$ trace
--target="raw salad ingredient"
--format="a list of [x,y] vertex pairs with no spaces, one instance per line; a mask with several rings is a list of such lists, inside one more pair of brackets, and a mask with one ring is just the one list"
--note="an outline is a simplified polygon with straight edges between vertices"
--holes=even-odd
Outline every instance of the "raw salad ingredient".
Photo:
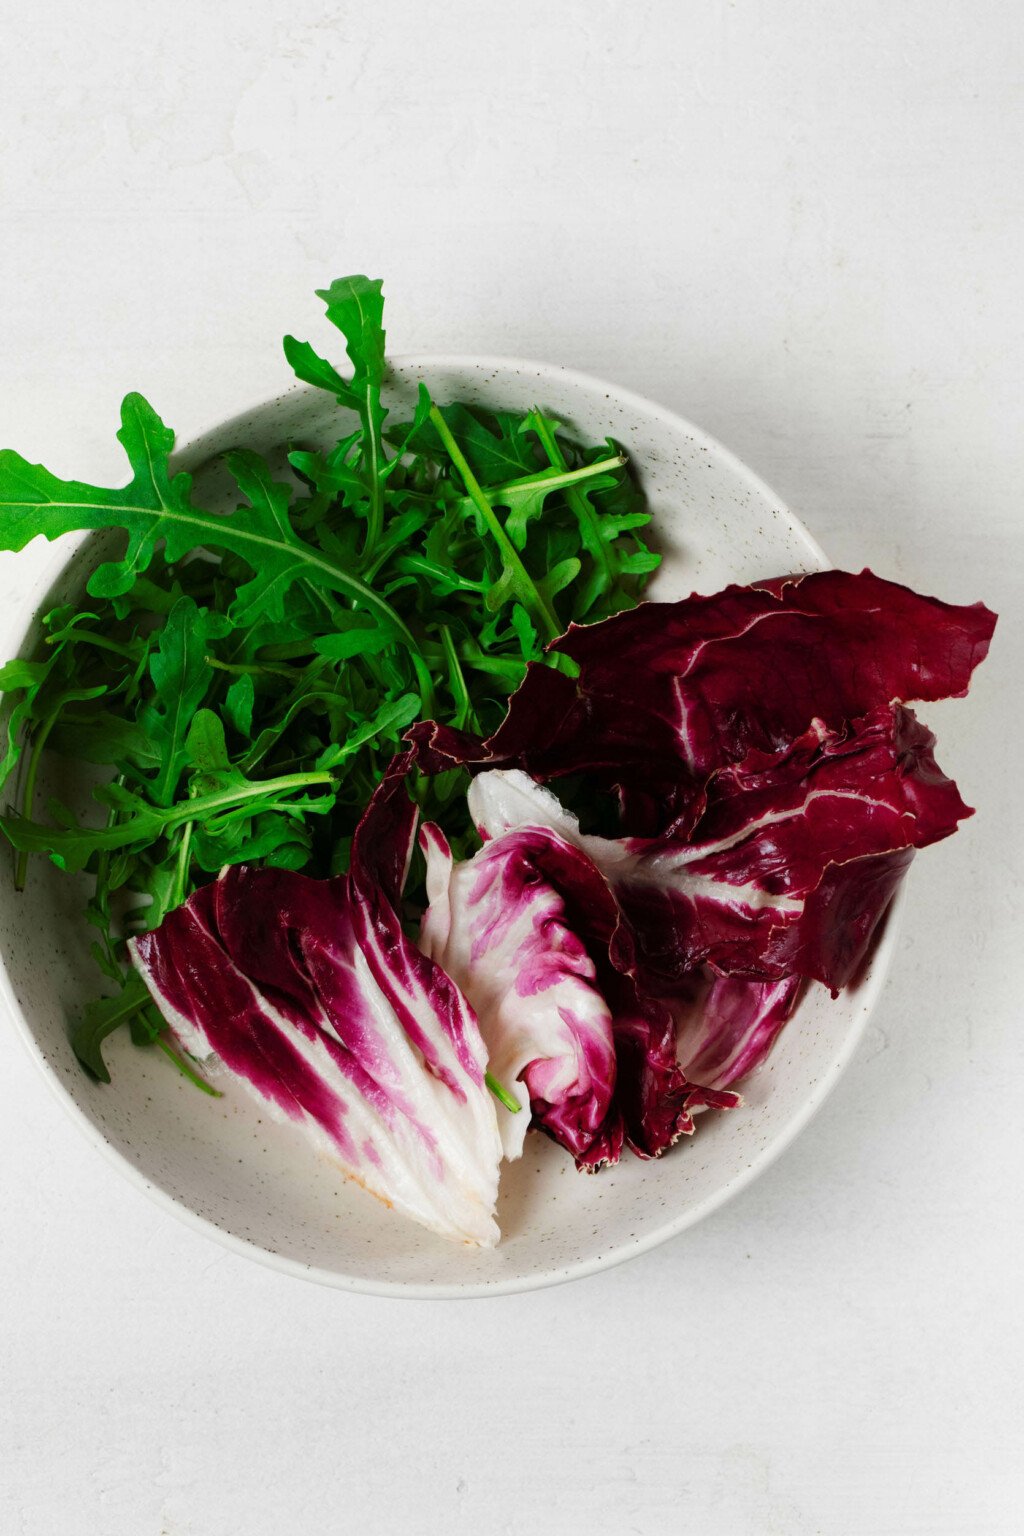
[[[545,414],[435,405],[422,385],[410,420],[388,422],[381,283],[355,276],[320,294],[347,344],[350,378],[293,337],[284,346],[298,377],[332,394],[346,417],[336,444],[285,443],[273,463],[239,448],[223,460],[243,500],[228,514],[197,503],[191,479],[169,465],[173,436],[139,395],[125,399],[120,436],[132,474],[121,490],[65,481],[9,452],[0,454],[0,548],[80,529],[122,529],[127,546],[88,578],[88,606],[65,605],[44,616],[41,653],[0,669],[0,685],[12,698],[0,785],[20,771],[19,804],[1,819],[23,885],[31,853],[92,876],[96,960],[117,991],[91,1004],[72,1041],[84,1065],[106,1080],[101,1041],[126,1021],[137,1044],[156,1041],[194,1081],[243,1082],[272,1113],[298,1123],[367,1189],[443,1237],[493,1246],[499,1156],[520,1156],[527,1128],[542,1130],[592,1172],[631,1152],[653,1158],[694,1130],[696,1110],[736,1108],[735,1086],[762,1062],[809,983],[838,991],[854,977],[915,851],[950,834],[970,810],[934,760],[934,739],[907,704],[964,694],[996,622],[985,607],[947,605],[866,572],[784,576],[670,604],[637,602],[658,559],[639,537],[648,517],[617,444],[586,449]],[[103,826],[85,825],[56,800],[35,815],[44,752],[105,769]]]
[[[581,933],[603,925],[610,933],[617,923],[617,907],[605,881],[585,855],[550,828],[532,825],[489,840],[471,859],[456,862],[438,826],[426,825],[420,840],[426,858],[428,907],[421,924],[420,945],[459,985],[480,1021],[492,1073],[515,1094],[527,1114],[501,1117],[500,1128],[506,1157],[519,1157],[531,1117],[579,1158],[600,1135],[609,1110],[616,1076],[612,1015]],[[492,775],[483,775],[470,789],[470,810],[476,820],[474,798]]]
[[958,607],[865,572],[830,571],[763,581],[673,603],[652,602],[600,625],[573,625],[550,649],[572,662],[572,678],[550,668],[533,668],[516,694],[500,727],[485,741],[442,725],[415,727],[424,767],[521,767],[542,781],[581,773],[613,790],[621,803],[621,831],[638,836],[690,835],[710,775],[756,751],[784,753],[819,720],[828,731],[842,733],[855,721],[895,702],[929,701],[965,695],[973,670],[987,653],[996,617],[981,604]]
[[158,929],[129,941],[134,962],[181,1045],[203,1061],[212,1057],[277,1115],[300,1123],[343,1169],[386,1203],[444,1237],[490,1248],[499,1236],[494,1214],[501,1149],[493,1100],[484,1083],[488,1058],[474,1016],[455,984],[404,935],[398,908],[413,843],[416,813],[401,781],[393,778],[378,789],[353,841],[350,873],[320,882],[289,870],[232,866],[166,917]]
[[[123,530],[125,550],[91,572],[83,602],[63,604],[44,616],[40,651],[0,669],[10,711],[0,753],[0,786],[12,797],[0,825],[16,852],[15,879],[23,886],[34,853],[95,878],[86,916],[97,932],[94,957],[115,992],[90,1004],[71,1037],[82,1063],[106,1081],[102,1040],[126,1022],[139,1045],[156,1039],[171,1053],[162,1019],[126,962],[125,937],[151,930],[222,868],[246,862],[326,876],[346,870],[352,833],[406,726],[420,717],[485,734],[499,724],[507,696],[570,620],[595,620],[635,603],[658,559],[641,540],[649,516],[617,444],[585,445],[543,412],[433,403],[422,384],[413,416],[395,423],[388,412],[381,282],[354,275],[321,291],[329,321],[343,334],[351,371],[345,376],[304,342],[285,338],[285,352],[299,378],[334,396],[339,406],[336,441],[284,443],[268,460],[242,447],[222,459],[237,491],[232,511],[201,503],[189,474],[174,471],[173,434],[139,394],[125,398],[119,435],[132,478],[115,489],[66,480],[8,450],[0,452],[0,549],[19,550],[38,535],[51,540],[77,529]],[[94,793],[103,822],[40,795],[40,760],[52,752],[106,775]],[[459,851],[470,834],[459,773],[423,783],[424,807]]]
[[[830,574],[639,609],[627,617],[635,634],[649,623],[673,634],[689,628],[690,661],[662,692],[676,712],[674,738],[659,710],[657,732],[677,745],[676,782],[644,808],[663,820],[650,836],[609,836],[582,828],[579,818],[522,767],[492,767],[503,741],[518,740],[521,761],[559,770],[533,708],[549,674],[533,666],[489,743],[432,723],[410,728],[411,750],[395,757],[357,829],[349,880],[325,885],[257,871],[251,878],[301,881],[304,921],[284,894],[251,901],[248,920],[258,940],[230,957],[250,987],[278,996],[276,952],[297,953],[357,920],[363,936],[390,924],[387,952],[401,972],[411,943],[395,926],[415,812],[416,772],[448,772],[465,761],[475,770],[466,805],[481,844],[469,857],[455,857],[439,825],[421,827],[428,903],[420,925],[419,946],[450,989],[490,1071],[514,1094],[524,1114],[496,1113],[504,1156],[520,1156],[527,1127],[544,1131],[590,1172],[617,1161],[626,1147],[642,1158],[657,1156],[694,1129],[696,1110],[736,1108],[735,1086],[763,1061],[806,985],[817,980],[836,992],[854,975],[915,850],[949,835],[970,811],[933,758],[934,738],[890,689],[909,686],[934,698],[949,686],[963,692],[992,632],[993,617],[981,608],[953,609],[863,574]],[[208,976],[204,934],[192,942],[173,914],[135,946],[157,1001],[188,1042],[194,1032],[256,1089],[285,1109],[294,1084],[279,1069],[267,1087],[247,1053],[260,1030],[245,1007],[210,1004],[206,979],[177,1001],[153,981],[170,964],[189,976]],[[769,592],[778,633],[790,636],[810,613],[819,649],[809,663],[803,644],[778,648],[775,674],[759,656],[763,685],[751,694],[746,667],[717,669],[714,706],[724,727],[708,734],[698,769],[687,689],[700,690],[713,665],[691,616],[761,605]],[[626,730],[586,733],[586,719],[614,718],[605,700],[626,695],[631,648],[614,643],[626,620],[616,617],[565,638],[603,658],[593,701],[586,667],[572,683],[574,736],[599,763],[599,772],[582,774],[622,797],[640,779],[637,742]],[[874,614],[914,612],[921,632],[900,631],[899,644],[914,665],[883,665],[869,641]],[[372,846],[389,873],[366,879],[361,850]],[[818,668],[802,729],[799,698],[809,668]],[[319,1026],[344,1044],[345,1022],[337,1011]],[[187,904],[200,918],[219,900],[202,891]],[[229,870],[211,890],[231,892],[243,875]],[[481,1184],[493,1173],[489,1152],[476,1172]],[[650,678],[634,678],[635,692],[651,694]],[[345,1166],[359,1171],[358,1159],[338,1146]],[[379,916],[378,884],[386,894],[388,918]],[[211,1006],[224,1047],[208,1023]]]
[[[673,1007],[641,982],[637,936],[598,858],[600,839],[581,837],[577,823],[548,792],[519,771],[482,773],[471,785],[467,804],[484,846],[469,861],[453,862],[436,828],[424,827],[420,840],[427,848],[429,905],[421,923],[420,944],[459,983],[479,1018],[491,1068],[505,1083],[516,1086],[531,1112],[529,1124],[546,1132],[590,1172],[617,1161],[625,1144],[640,1157],[656,1156],[693,1128],[693,1111],[699,1107],[733,1108],[739,1099],[692,1078],[678,1058]],[[506,1157],[521,1153],[526,1125],[499,1117]]]
[[[532,1103],[533,1119],[588,1168],[615,1160],[623,1142],[641,1155],[655,1155],[692,1127],[692,1109],[729,1089],[762,1062],[808,981],[823,982],[834,994],[854,977],[915,851],[951,834],[970,810],[934,760],[934,738],[901,700],[963,694],[988,647],[996,618],[980,605],[955,608],[874,576],[834,571],[664,604],[650,603],[598,625],[573,628],[551,649],[568,653],[581,670],[575,678],[532,667],[497,732],[486,741],[430,723],[408,731],[421,770],[440,773],[467,764],[476,774],[468,800],[484,849],[434,889],[423,933],[447,932],[449,910],[461,908],[461,939],[438,952],[479,1003],[482,1031],[495,1060],[513,1046],[515,1061],[558,1062],[557,1042],[535,1000],[502,997],[497,1008],[474,972],[485,978],[491,919],[483,870],[514,850],[558,843],[562,871],[573,849],[604,897],[591,897],[573,926],[612,1018],[616,1058],[607,1118],[584,1148],[541,1103]],[[589,829],[536,780],[559,781],[571,799],[586,784],[585,809],[593,811],[595,786],[603,786],[609,804],[599,822],[642,823],[648,835],[611,836]],[[604,916],[610,894],[618,917]]]

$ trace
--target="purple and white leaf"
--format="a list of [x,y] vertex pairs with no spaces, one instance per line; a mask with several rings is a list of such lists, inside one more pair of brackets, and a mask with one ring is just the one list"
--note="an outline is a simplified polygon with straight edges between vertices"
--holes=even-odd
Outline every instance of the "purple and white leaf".
[[[586,908],[593,924],[603,907],[612,923],[616,912],[606,885],[585,855],[548,828],[530,827],[487,839],[479,853],[456,864],[438,827],[424,826],[420,841],[427,863],[428,908],[421,924],[421,948],[453,978],[476,1012],[488,1053],[489,1069],[519,1101],[525,1113],[500,1115],[499,1124],[506,1158],[519,1157],[531,1118],[576,1156],[582,1156],[598,1134],[608,1112],[615,1079],[615,1060],[610,1009],[596,983],[595,965],[569,914],[572,907]],[[475,784],[470,793],[470,811],[477,817],[480,807]]]
[[[673,1009],[637,986],[635,940],[609,887],[591,854],[605,852],[602,840],[581,837],[577,823],[552,794],[519,770],[483,772],[470,785],[468,806],[485,845],[472,861],[452,869],[439,863],[444,852],[427,853],[441,879],[433,890],[424,928],[476,1006],[494,1070],[500,1052],[515,1043],[509,1078],[517,1062],[531,1062],[523,1075],[530,1086],[534,1121],[575,1154],[578,1165],[591,1171],[618,1160],[624,1144],[640,1157],[655,1157],[694,1129],[693,1111],[700,1107],[734,1108],[738,1096],[706,1086],[679,1066]],[[583,976],[592,1011],[600,1005],[601,1030],[588,1038],[600,1040],[603,1064],[600,1093],[590,1095],[586,1123],[569,1125],[564,1110],[553,1112],[555,1094],[535,1091],[547,1076],[561,1088],[566,1074],[565,1055],[548,1055],[557,1048],[558,1032],[550,1018],[524,1007],[522,976],[528,976],[538,948],[553,977],[567,949],[574,955],[574,980]],[[532,929],[523,924],[526,940],[521,949],[509,943],[502,967],[495,967],[488,932],[513,932],[501,883],[525,876],[526,906],[539,920]],[[451,942],[452,894],[465,881],[459,907],[464,932],[458,955]],[[557,1009],[558,993],[554,986],[531,999]]]
[[685,1075],[709,1089],[723,1090],[742,1080],[764,1063],[781,1029],[793,1013],[805,983],[796,975],[778,981],[764,982],[706,972],[697,979],[690,995],[679,999],[674,1007],[678,1057]]
[[275,1114],[303,1126],[344,1171],[397,1210],[446,1237],[490,1248],[500,1235],[494,1217],[500,1148],[494,1102],[484,1084],[486,1055],[474,1015],[452,980],[404,935],[396,906],[415,827],[415,814],[400,779],[381,784],[354,838],[350,875],[322,882],[285,870],[233,866],[131,945],[133,958],[161,1010],[185,1048],[201,1058],[213,1055]]
[[712,776],[701,799],[701,813],[689,837],[612,840],[584,838],[580,842],[609,880],[637,936],[644,982],[656,991],[670,992],[688,975],[708,964],[720,973],[767,981],[798,975],[820,980],[834,992],[846,984],[862,961],[877,926],[916,849],[950,835],[970,810],[934,761],[932,735],[907,709],[884,707],[842,731],[828,730],[819,720],[792,746],[776,755],[758,752]]

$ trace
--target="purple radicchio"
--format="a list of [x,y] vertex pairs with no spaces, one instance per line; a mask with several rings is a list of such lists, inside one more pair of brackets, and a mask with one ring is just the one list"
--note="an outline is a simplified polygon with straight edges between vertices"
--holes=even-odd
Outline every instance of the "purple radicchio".
[[710,1090],[723,1090],[745,1078],[765,1061],[782,1027],[791,1016],[804,986],[803,978],[794,975],[774,982],[756,982],[742,977],[718,976],[709,970],[700,974],[688,996],[681,990],[673,1009],[677,1034],[676,1047],[683,1070]]
[[[595,966],[581,937],[570,924],[568,904],[588,910],[588,923],[615,922],[616,910],[606,884],[586,856],[547,827],[527,827],[486,842],[474,858],[454,864],[446,841],[436,825],[422,828],[420,842],[426,859],[429,906],[422,921],[420,947],[454,979],[477,1013],[492,1073],[512,1092],[538,1125],[579,1158],[590,1149],[606,1120],[615,1080],[615,1057],[610,1009],[596,982]],[[499,1122],[506,1157],[520,1157],[530,1115],[501,1115]]]
[[817,979],[836,992],[849,981],[863,959],[877,925],[916,850],[951,834],[970,812],[953,784],[937,767],[932,751],[934,738],[910,711],[899,706],[880,708],[843,730],[833,732],[817,720],[789,749],[775,755],[754,751],[742,762],[714,773],[700,799],[701,811],[689,838],[580,839],[582,845],[608,878],[637,936],[645,985],[670,995],[686,977],[707,964],[720,974],[774,982],[794,975]]
[[610,1009],[616,1060],[615,1093],[600,1135],[576,1159],[586,1167],[614,1160],[624,1140],[641,1156],[655,1155],[692,1127],[693,1110],[737,1102],[727,1090],[763,1062],[809,976],[837,989],[854,973],[915,848],[948,835],[969,811],[933,759],[931,735],[907,709],[881,708],[846,731],[831,731],[818,721],[786,752],[756,753],[710,777],[690,839],[609,839],[581,834],[575,818],[520,769],[480,773],[469,790],[472,814],[492,860],[516,840],[539,839],[541,828],[582,854],[607,883],[621,911],[615,924],[597,933],[595,980]]
[[738,1106],[741,1098],[725,1084],[704,1082],[679,1054],[675,1006],[651,996],[639,986],[634,970],[623,972],[599,966],[603,989],[612,1012],[616,1065],[615,1091],[610,1109],[600,1135],[578,1163],[591,1170],[616,1160],[623,1143],[639,1158],[656,1158],[683,1136],[692,1135],[695,1129],[694,1113],[703,1108],[730,1109]]
[[576,678],[543,665],[532,665],[498,730],[485,741],[434,723],[415,726],[409,733],[425,769],[434,773],[457,763],[476,768],[520,767],[540,781],[584,772],[592,782],[619,791],[625,830],[640,836],[690,832],[707,776],[757,750],[774,754],[792,744],[816,718],[832,731],[895,701],[928,701],[965,694],[974,668],[987,652],[996,617],[982,605],[958,606],[920,595],[871,573],[825,572],[775,579],[671,603],[648,602],[594,625],[574,626],[550,648],[577,664]]
[[321,882],[286,870],[235,865],[167,916],[158,929],[131,941],[132,955],[153,997],[184,1046],[200,1058],[214,1055],[279,1117],[301,1123],[349,1175],[390,1205],[445,1237],[489,1248],[499,1236],[494,1217],[500,1147],[494,1103],[484,1084],[486,1056],[474,1015],[455,985],[403,932],[397,908],[414,836],[415,814],[400,776],[391,776],[380,785],[353,839],[350,875]]
[[712,775],[699,799],[690,837],[610,839],[581,835],[575,819],[517,769],[494,774],[532,803],[533,810],[588,855],[610,884],[635,936],[643,990],[672,998],[701,967],[757,981],[777,981],[793,975],[818,979],[835,992],[847,982],[864,958],[873,933],[916,849],[950,835],[969,812],[953,783],[939,770],[931,750],[935,739],[910,711],[899,706],[879,709],[843,731],[830,731],[818,720],[785,752],[751,752],[744,761]]
[[[502,843],[543,826],[585,855],[609,886],[620,909],[612,946],[583,926],[597,986],[612,1013],[616,1084],[601,1132],[577,1159],[584,1164],[613,1159],[624,1142],[650,1156],[685,1129],[689,1110],[724,1093],[763,1060],[809,977],[836,991],[853,977],[915,850],[950,834],[969,810],[934,761],[931,736],[902,702],[962,695],[991,638],[995,617],[980,604],[958,608],[862,571],[775,579],[673,604],[647,604],[594,626],[574,626],[550,648],[570,658],[577,672],[532,666],[497,732],[486,741],[432,722],[408,733],[421,768],[434,773],[462,763],[474,772],[475,819],[497,862]],[[535,783],[574,774],[618,795],[625,838],[582,836],[577,822]]]
[[[580,845],[578,828],[553,797],[519,772],[488,772],[476,778],[469,791],[469,807],[485,845],[471,860],[455,865],[438,828],[424,827],[420,840],[427,858],[429,908],[424,917],[420,944],[453,976],[478,1013],[492,1071],[531,1105],[532,1122],[573,1153],[579,1166],[591,1171],[618,1160],[624,1144],[641,1157],[654,1157],[694,1128],[693,1111],[699,1107],[733,1108],[738,1096],[690,1081],[677,1062],[674,1014],[666,1001],[649,997],[636,985],[634,940],[604,877]],[[521,1153],[526,1116],[501,1123],[507,1156]]]

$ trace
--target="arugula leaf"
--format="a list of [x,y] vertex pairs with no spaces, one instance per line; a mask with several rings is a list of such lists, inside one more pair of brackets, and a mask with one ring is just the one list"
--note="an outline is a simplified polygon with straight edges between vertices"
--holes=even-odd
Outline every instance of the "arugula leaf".
[[227,865],[263,861],[278,867],[301,869],[309,862],[311,847],[311,829],[304,821],[280,812],[266,812],[261,814],[218,823],[208,822],[198,827],[191,839],[190,856],[204,872],[216,874]]
[[[554,492],[564,493],[571,506],[576,500],[587,506],[587,495],[597,489],[609,487],[615,483],[612,471],[625,464],[624,456],[618,455],[591,465],[571,470],[563,466],[541,471],[493,491],[491,495],[494,501],[508,510],[506,529],[512,541],[520,551],[525,550],[529,523],[542,516],[547,499]],[[583,483],[587,481],[592,483],[584,489]]]
[[[476,478],[485,486],[517,478],[542,466],[533,444],[525,433],[528,417],[510,412],[488,412],[479,407],[456,403],[438,408],[444,423]],[[428,455],[436,461],[446,463],[451,449],[433,420],[417,427],[398,427],[388,432],[389,440],[404,441],[410,450]]]
[[212,514],[191,504],[191,476],[181,472],[171,477],[168,467],[174,436],[140,394],[126,396],[118,435],[134,473],[128,487],[113,490],[62,480],[10,450],[0,451],[0,550],[19,551],[37,534],[51,540],[76,529],[124,528],[129,536],[123,560],[100,565],[86,584],[91,595],[112,597],[125,593],[151,561],[158,541],[163,539],[165,557],[170,563],[203,546],[238,554],[258,574],[240,590],[241,606],[233,621],[252,623],[261,590],[267,598],[260,606],[271,618],[282,614],[281,592],[299,578],[354,598],[375,609],[405,643],[416,648],[410,632],[378,594],[298,537],[282,513],[281,499],[266,467],[247,449],[230,456],[230,466],[250,504],[227,516]]
[[[594,619],[636,602],[658,558],[641,540],[648,515],[617,444],[581,444],[545,413],[433,401],[422,384],[411,419],[391,425],[382,399],[386,375],[382,283],[356,275],[319,290],[329,321],[343,335],[351,377],[294,336],[285,338],[285,355],[299,378],[333,395],[340,407],[336,442],[275,444],[270,463],[243,445],[223,458],[239,494],[232,511],[199,506],[190,477],[172,469],[173,434],[139,394],[125,397],[119,436],[130,468],[128,485],[111,489],[63,479],[9,451],[0,453],[0,548],[18,550],[39,533],[50,540],[77,529],[119,529],[126,535],[123,554],[92,572],[88,603],[64,605],[46,616],[40,653],[0,668],[7,720],[0,744],[0,785],[22,770],[18,807],[0,817],[0,829],[18,852],[17,879],[33,851],[94,878],[86,910],[98,969],[119,991],[92,1004],[74,1031],[76,1052],[102,1078],[102,1042],[123,1021],[138,1044],[156,1043],[203,1091],[212,1091],[162,1035],[162,1020],[126,970],[125,935],[151,928],[226,864],[253,861],[325,874],[346,868],[353,827],[411,721],[430,717],[487,735],[532,662],[573,668],[544,650],[570,619]],[[74,761],[106,766],[112,777],[94,791],[102,826],[51,800],[46,825],[33,811],[41,762],[53,750]],[[456,771],[415,786],[424,814],[440,820],[455,850],[471,851],[475,835],[465,809],[465,773]]]
[[110,1075],[101,1053],[102,1043],[111,1033],[145,1008],[151,1001],[147,988],[138,973],[133,970],[128,972],[121,990],[117,995],[97,999],[87,1004],[82,1022],[71,1031],[71,1044],[76,1056],[95,1078],[104,1083],[110,1083]]
[[243,674],[235,679],[227,689],[224,708],[229,722],[240,736],[246,739],[251,736],[255,698],[255,690],[253,678],[250,674]]
[[380,279],[371,280],[361,274],[333,280],[329,288],[316,291],[327,307],[327,319],[342,332],[346,341],[346,350],[354,368],[353,392],[359,393],[360,387],[379,390],[383,381],[385,362],[385,334],[383,326],[383,285]]
[[273,747],[284,738],[300,713],[320,706],[327,716],[332,734],[336,733],[341,727],[347,704],[347,694],[335,683],[317,678],[309,672],[292,693],[282,700],[283,712],[268,722],[237,761],[243,771],[252,772],[267,756]]
[[[591,558],[592,567],[576,598],[572,615],[579,620],[590,613],[599,599],[606,598],[624,578],[649,574],[660,564],[660,557],[642,547],[622,551],[617,542],[620,534],[644,525],[651,519],[645,511],[631,510],[617,514],[602,510],[595,502],[596,493],[617,488],[621,483],[614,474],[603,472],[587,486],[576,482],[565,486],[566,501],[577,521],[583,546]],[[556,473],[568,471],[567,461],[556,437],[558,425],[535,407],[528,419]],[[621,454],[594,467],[611,470],[624,466],[625,458]],[[611,607],[605,606],[602,617],[615,610],[614,601]]]
[[356,432],[342,439],[330,450],[324,453],[295,449],[288,453],[289,464],[320,493],[318,498],[311,498],[298,520],[298,525],[303,531],[316,530],[334,501],[340,497],[355,509],[366,494],[365,482],[357,467],[360,456],[360,433]]
[[319,356],[308,342],[301,342],[290,335],[285,335],[283,346],[286,358],[299,380],[333,393],[341,404],[358,410],[358,400],[350,388],[329,362]]
[[376,624],[372,618],[357,613],[349,616],[345,626],[331,634],[319,637],[313,644],[317,653],[335,661],[376,654],[394,643],[394,635]]
[[364,555],[372,555],[383,533],[384,505],[383,478],[386,466],[382,434],[386,412],[380,401],[385,365],[382,282],[357,275],[335,280],[328,289],[316,291],[326,305],[327,319],[342,332],[354,371],[350,385],[345,385],[334,370],[313,352],[312,348],[289,337],[285,351],[300,377],[334,392],[340,403],[351,405],[358,411],[362,428],[361,457],[368,510]]
[[398,732],[417,718],[420,708],[419,696],[409,693],[383,706],[376,714],[353,729],[344,742],[326,748],[317,760],[317,768],[330,769],[337,767],[366,743],[386,734],[397,740]]
[[18,763],[22,751],[21,734],[25,724],[31,717],[39,690],[47,678],[53,662],[52,658],[43,662],[17,659],[10,661],[0,669],[0,694],[22,693],[23,697],[11,707],[7,722],[7,744],[5,754],[0,763],[0,789],[4,785]]
[[96,765],[117,765],[127,760],[144,767],[156,767],[158,763],[151,739],[139,724],[107,712],[76,717],[65,710],[49,735],[46,745],[64,757]]
[[102,1044],[109,1035],[126,1023],[130,1025],[133,1042],[138,1045],[157,1044],[174,1063],[180,1072],[202,1091],[212,1097],[222,1097],[221,1093],[210,1085],[189,1062],[163,1038],[167,1026],[152,1003],[147,988],[135,970],[128,972],[118,994],[93,1000],[86,1007],[83,1020],[72,1030],[70,1038],[75,1055],[92,1076],[102,1083],[111,1083],[110,1074],[102,1055]]
[[168,615],[158,646],[150,657],[149,670],[155,695],[141,709],[138,721],[148,740],[160,742],[160,768],[151,783],[150,792],[159,807],[173,804],[181,773],[188,759],[186,740],[192,718],[210,688],[212,675],[205,658],[211,641],[226,634],[230,627],[224,616],[198,608],[190,597],[181,597]]
[[[180,802],[169,808],[152,807],[126,793],[120,803],[109,796],[110,786],[103,802],[129,813],[114,825],[103,828],[82,828],[76,823],[69,826],[48,826],[20,816],[0,816],[0,828],[18,852],[45,852],[61,868],[72,874],[85,868],[95,853],[148,843],[190,820],[231,817],[240,811],[249,816],[259,809],[273,808],[286,802],[296,791],[332,784],[331,774],[320,770],[281,776],[267,781],[239,781],[212,789],[190,801]],[[301,796],[291,801],[291,808],[309,813],[328,809],[323,797]]]
[[209,709],[200,709],[194,716],[188,729],[185,746],[188,761],[195,767],[207,773],[230,769],[230,762],[226,745],[224,727],[218,715]]

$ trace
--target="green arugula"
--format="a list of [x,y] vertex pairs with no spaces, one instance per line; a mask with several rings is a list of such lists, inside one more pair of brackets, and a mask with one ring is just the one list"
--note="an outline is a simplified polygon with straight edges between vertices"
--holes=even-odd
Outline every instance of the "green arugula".
[[146,570],[160,541],[169,564],[199,548],[220,549],[242,557],[255,574],[237,590],[232,622],[251,624],[258,612],[274,620],[284,616],[283,592],[300,578],[368,605],[412,649],[416,641],[380,595],[297,535],[288,516],[291,488],[275,483],[266,464],[255,454],[243,449],[226,456],[227,466],[249,504],[239,506],[232,515],[214,514],[191,504],[191,476],[181,471],[171,477],[168,461],[175,437],[141,395],[131,393],[124,399],[118,436],[134,474],[128,486],[113,490],[61,479],[10,450],[0,451],[0,515],[4,550],[19,551],[37,534],[51,540],[72,530],[122,528],[129,536],[123,559],[100,565],[88,581],[88,592],[97,597],[116,597],[128,591],[139,572]]
[[[572,667],[543,648],[573,620],[592,620],[636,603],[657,560],[640,535],[650,517],[617,444],[587,446],[540,409],[501,410],[433,401],[422,384],[410,419],[389,419],[382,283],[358,274],[319,290],[328,321],[344,339],[348,370],[325,359],[307,342],[285,337],[285,354],[297,378],[335,397],[339,410],[336,440],[280,443],[274,463],[241,445],[222,460],[237,490],[231,507],[201,505],[190,476],[173,468],[173,433],[138,393],[124,398],[119,434],[131,478],[115,489],[62,478],[8,450],[0,451],[0,549],[18,551],[39,534],[51,540],[77,530],[122,530],[126,541],[121,557],[98,564],[87,581],[88,601],[46,614],[38,652],[0,667],[5,712],[0,737],[0,829],[15,852],[15,878],[23,884],[33,855],[92,878],[85,916],[95,932],[93,955],[111,990],[88,1005],[72,1030],[72,1046],[87,1070],[105,1082],[102,1042],[125,1023],[136,1045],[158,1045],[191,1080],[210,1091],[187,1058],[176,1052],[125,951],[128,936],[149,929],[228,863],[260,862],[322,875],[344,871],[358,817],[413,720],[433,718],[483,734],[494,728],[530,663]],[[423,815],[439,819],[456,850],[473,847],[461,772],[414,784]],[[74,810],[51,796],[48,763],[55,756],[91,767],[80,782],[108,774]]]
[[205,660],[213,639],[230,629],[224,616],[199,608],[191,597],[182,596],[167,615],[160,637],[149,658],[148,668],[153,690],[152,697],[142,705],[137,722],[145,741],[161,741],[160,762],[148,790],[152,799],[161,807],[173,805],[180,777],[188,759],[187,742],[196,711],[211,687],[212,674]]

